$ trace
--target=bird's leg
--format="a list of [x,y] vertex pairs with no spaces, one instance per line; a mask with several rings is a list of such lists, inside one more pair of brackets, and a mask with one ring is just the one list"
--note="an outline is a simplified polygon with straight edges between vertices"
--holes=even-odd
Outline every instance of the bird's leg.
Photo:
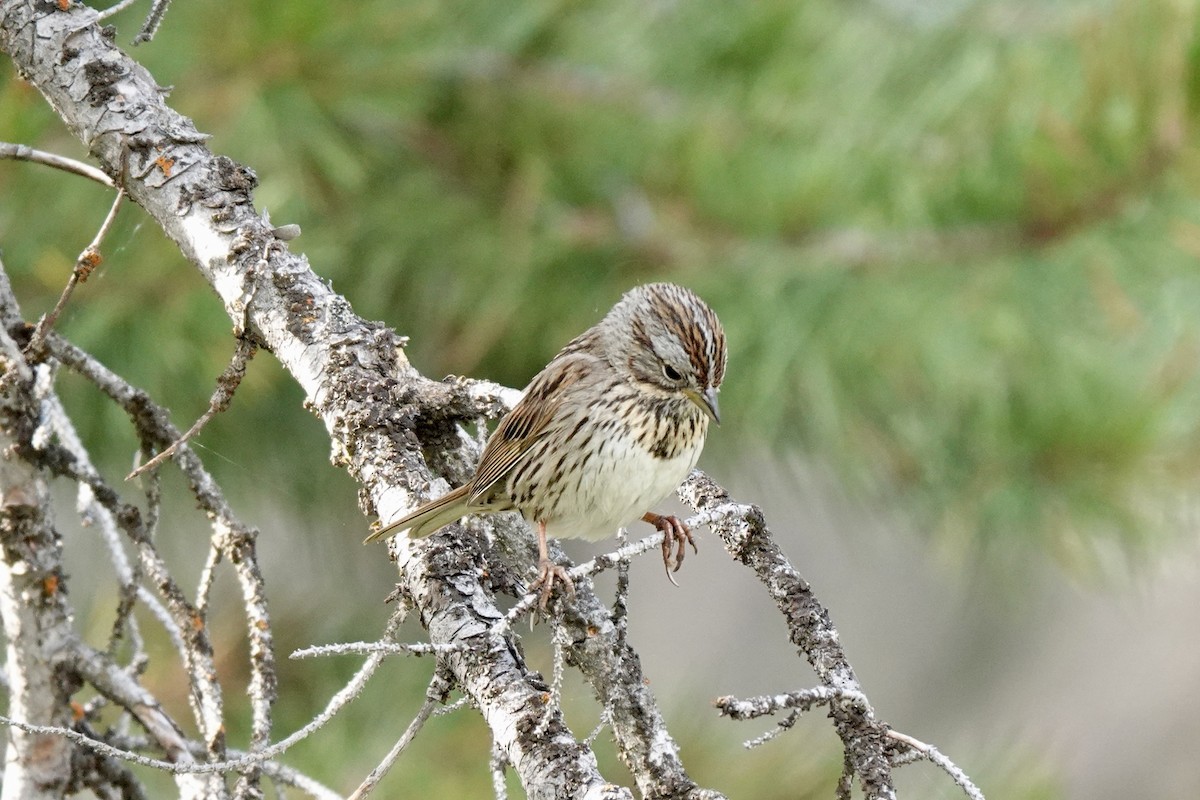
[[566,569],[555,563],[549,558],[545,523],[538,520],[537,527],[539,554],[538,566],[539,576],[530,588],[539,590],[539,598],[538,607],[541,612],[545,613],[555,581],[562,583],[566,591],[573,597],[575,593],[573,582],[570,578]]
[[[669,515],[660,515],[653,512],[646,512],[642,518],[664,534],[662,545],[663,559],[668,578],[673,584],[677,585],[671,572],[678,571],[684,561],[686,544],[690,544],[693,548],[694,552],[698,553],[698,548],[687,526],[677,517]],[[675,550],[673,564],[672,561],[672,548]]]

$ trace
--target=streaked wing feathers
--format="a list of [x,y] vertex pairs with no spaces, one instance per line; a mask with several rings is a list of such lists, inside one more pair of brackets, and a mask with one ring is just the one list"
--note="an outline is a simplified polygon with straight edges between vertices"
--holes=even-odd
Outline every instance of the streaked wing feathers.
[[594,357],[580,353],[560,354],[544,370],[534,377],[521,400],[502,420],[485,447],[474,478],[468,485],[468,504],[475,505],[486,503],[490,492],[522,459],[529,449],[545,432],[556,416],[566,396],[570,395],[571,384],[578,383],[590,371]]

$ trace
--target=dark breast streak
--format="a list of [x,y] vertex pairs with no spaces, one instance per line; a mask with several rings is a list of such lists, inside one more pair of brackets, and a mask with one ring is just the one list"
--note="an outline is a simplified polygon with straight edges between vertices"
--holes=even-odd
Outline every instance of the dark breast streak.
[[635,426],[636,442],[654,457],[663,460],[677,458],[681,453],[695,448],[704,434],[704,415],[689,399],[676,397],[648,397],[632,392],[618,398],[622,414],[631,419],[642,419],[643,423]]

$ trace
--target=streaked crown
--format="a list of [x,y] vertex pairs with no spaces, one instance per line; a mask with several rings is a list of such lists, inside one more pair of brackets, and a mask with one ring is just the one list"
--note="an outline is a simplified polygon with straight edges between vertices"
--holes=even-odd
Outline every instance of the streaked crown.
[[627,292],[598,325],[599,332],[607,342],[610,359],[623,362],[614,365],[628,368],[634,379],[668,390],[713,397],[724,377],[726,361],[726,342],[723,329],[714,311],[689,289],[671,283],[654,283],[639,286]]

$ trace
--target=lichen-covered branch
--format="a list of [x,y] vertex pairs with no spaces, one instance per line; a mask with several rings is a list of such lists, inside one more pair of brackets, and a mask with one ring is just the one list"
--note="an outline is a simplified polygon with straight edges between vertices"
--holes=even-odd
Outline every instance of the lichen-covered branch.
[[771,535],[761,511],[756,506],[732,503],[727,492],[706,475],[695,470],[679,489],[679,498],[699,512],[710,512],[711,526],[734,559],[750,568],[760,580],[784,617],[790,639],[815,671],[822,684],[838,694],[829,698],[830,714],[845,750],[847,762],[853,769],[866,796],[870,798],[895,798],[895,792],[887,750],[886,727],[876,719],[872,708],[862,700],[865,696],[841,645],[840,638],[827,610],[816,598],[809,585],[792,566]]
[[[73,636],[69,607],[63,596],[61,557],[62,543],[52,523],[47,475],[18,454],[31,440],[39,406],[33,394],[34,370],[26,363],[12,338],[0,329],[0,477],[0,612],[6,639],[9,714],[41,725],[60,726],[70,723],[69,699],[74,690],[70,673],[61,669]],[[48,799],[62,797],[70,780],[71,744],[61,738],[10,728],[2,798]]]

